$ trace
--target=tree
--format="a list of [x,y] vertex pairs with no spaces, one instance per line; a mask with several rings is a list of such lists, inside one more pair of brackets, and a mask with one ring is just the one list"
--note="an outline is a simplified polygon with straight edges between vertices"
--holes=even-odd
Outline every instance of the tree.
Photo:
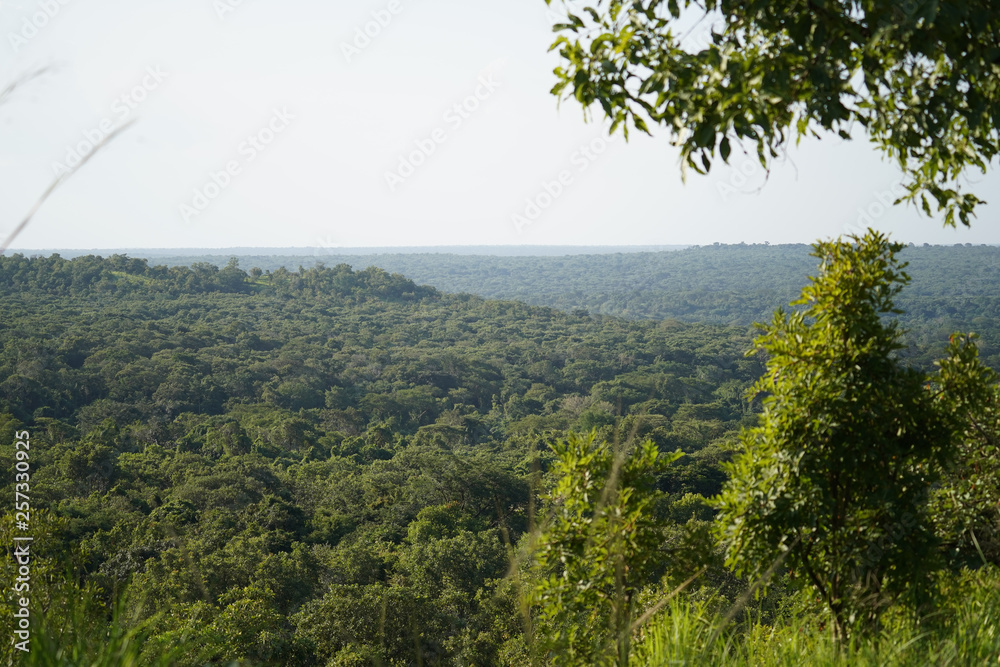
[[663,535],[648,509],[657,496],[655,479],[680,453],[661,456],[649,440],[629,451],[616,452],[593,431],[584,436],[571,433],[566,440],[554,443],[556,484],[547,498],[550,518],[538,537],[535,553],[537,571],[541,577],[531,596],[539,611],[536,632],[543,653],[557,655],[559,664],[577,665],[628,664],[629,646],[636,595],[643,586]]
[[[705,174],[717,153],[727,163],[734,146],[751,145],[765,169],[791,137],[819,136],[818,130],[835,132],[847,140],[858,125],[888,158],[896,161],[907,179],[903,200],[917,202],[929,216],[933,200],[949,225],[968,224],[980,199],[961,190],[957,179],[973,167],[984,171],[1000,150],[1000,12],[990,0],[945,1],[835,0],[783,3],[760,0],[742,2],[655,0],[646,3],[600,0],[581,12],[571,9],[567,21],[553,27],[562,34],[554,44],[564,61],[552,93],[571,95],[586,108],[598,102],[614,128],[631,126],[647,133],[650,123],[666,126],[681,149],[683,164]],[[695,25],[709,32],[702,49],[685,49],[686,22],[695,12],[702,15]]]
[[935,491],[933,503],[935,521],[950,555],[961,564],[976,564],[984,561],[1000,566],[1000,387],[997,374],[980,361],[975,336],[953,335],[948,355],[938,363],[940,368],[936,380],[941,389],[941,397],[951,411],[963,420],[963,428],[958,446],[958,455],[946,470],[943,482]]
[[886,318],[896,312],[892,300],[909,278],[895,255],[904,247],[871,230],[861,239],[816,243],[814,255],[822,260],[820,272],[794,304],[806,307],[789,315],[780,309],[755,345],[770,355],[766,373],[750,392],[767,395],[759,425],[741,433],[743,449],[729,466],[730,478],[716,502],[720,510],[718,527],[727,549],[727,562],[740,573],[754,575],[784,557],[794,583],[812,587],[831,612],[838,637],[844,638],[854,626],[876,628],[879,614],[890,604],[904,598],[917,603],[929,589],[929,576],[937,562],[937,542],[927,505],[936,472],[951,453],[957,427],[952,412],[928,389],[925,374],[905,366],[893,353],[902,347],[897,323]]

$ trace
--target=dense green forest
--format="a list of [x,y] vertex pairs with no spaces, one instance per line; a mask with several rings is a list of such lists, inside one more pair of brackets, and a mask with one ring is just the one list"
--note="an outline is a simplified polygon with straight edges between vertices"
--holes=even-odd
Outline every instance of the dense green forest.
[[[271,256],[3,256],[55,192],[137,119],[126,113],[117,124],[104,119],[55,166],[55,177],[0,243],[0,454],[4,459],[2,662],[29,666],[520,666],[1000,665],[1000,373],[1000,248],[967,244],[939,247],[898,244],[874,229],[807,246],[725,245],[541,256],[430,254]],[[742,190],[759,165],[765,180],[802,140],[866,138],[901,178],[857,213],[877,227],[886,208],[905,202],[946,227],[970,226],[983,211],[1000,148],[1000,4],[991,0],[879,2],[557,2],[546,0],[554,96],[612,135],[666,135],[683,177],[730,172],[729,191]],[[276,238],[309,220],[363,210],[363,239],[424,219],[423,240],[437,244],[460,221],[487,220],[505,183],[478,169],[438,183],[425,171],[411,199],[392,201],[363,184],[367,168],[350,154],[410,141],[399,108],[389,125],[369,113],[359,125],[335,92],[370,100],[355,76],[308,52],[288,62],[281,34],[262,72],[246,70],[238,24],[262,25],[246,15],[192,57],[198,83],[251,99],[276,80],[290,103],[256,132],[177,209],[185,224],[201,214],[299,113],[326,120],[326,132],[302,135],[309,151],[274,155],[268,195],[237,220],[217,208],[187,238]],[[451,86],[407,86],[433,67],[438,85],[490,50],[506,23],[498,15],[475,24],[476,44],[415,22],[393,57],[387,36],[360,75],[420,108]],[[132,136],[172,166],[215,153],[205,141],[245,125],[242,109],[196,115],[167,98],[145,136]],[[637,183],[660,169],[639,154],[613,168],[620,206],[606,219],[591,205],[580,238],[649,236],[632,223],[665,212],[660,190]],[[100,63],[81,40],[65,53],[85,61],[89,85],[120,79],[134,55],[171,43],[106,19]],[[392,194],[451,136],[438,127],[384,176]],[[510,218],[519,231],[556,202],[575,179],[564,169]],[[348,63],[367,48],[401,9],[391,1],[339,46]],[[502,83],[492,79],[510,55],[502,45],[456,112],[464,120]],[[540,123],[523,85],[515,96],[526,114],[493,113],[492,140]],[[363,180],[315,206],[296,206],[310,183],[343,183],[346,163]],[[49,0],[9,38],[16,53],[42,30],[63,3]],[[54,68],[17,61],[0,103]],[[118,102],[135,111],[167,74],[157,67]],[[827,153],[831,164],[877,184],[885,175],[851,155]],[[547,150],[539,141],[525,150],[471,151],[508,167]],[[142,217],[136,196],[112,199],[111,220]],[[334,141],[338,159],[313,160],[343,127],[363,135],[360,143]],[[698,234],[707,239],[721,208],[702,200]],[[759,241],[774,216],[739,215]],[[29,154],[36,142],[19,140],[19,168],[31,183]],[[317,27],[344,19],[337,11],[309,16]],[[242,2],[215,3],[220,22]],[[271,14],[268,26],[294,28],[295,20]],[[298,30],[286,31],[296,45],[318,43]],[[425,61],[413,44],[441,46]],[[808,229],[811,201],[794,212]],[[771,208],[793,212],[794,196]]]
[[[474,294],[490,299],[512,299],[571,312],[577,310],[632,319],[667,320],[745,326],[768,320],[773,311],[794,299],[816,267],[808,245],[719,244],[672,251],[550,256],[489,256],[453,253],[352,255],[325,248],[313,256],[240,256],[242,266],[266,269],[346,263],[358,269],[376,266],[445,292]],[[930,352],[954,330],[975,331],[983,336],[982,354],[993,367],[1000,365],[1000,247],[959,244],[952,246],[910,246],[901,253],[913,281],[898,299],[903,325],[910,330],[911,356],[920,365],[929,369],[934,358]],[[155,257],[155,263],[173,266],[204,262],[225,265],[229,256],[183,256]]]
[[374,268],[355,273],[346,266],[251,276],[233,266],[168,269],[125,258],[0,258],[3,442],[10,457],[15,430],[32,434],[33,502],[51,524],[51,535],[36,545],[45,558],[76,565],[75,587],[98,587],[108,604],[128,585],[128,614],[153,624],[157,641],[169,643],[191,628],[204,652],[187,654],[177,664],[248,658],[256,664],[361,664],[412,660],[416,652],[428,664],[517,664],[525,649],[515,592],[508,583],[509,550],[524,538],[553,435],[596,428],[608,438],[650,437],[660,448],[689,454],[657,482],[669,499],[658,511],[684,521],[704,508],[696,499],[718,493],[724,478],[718,466],[740,425],[754,419],[742,393],[762,373],[759,360],[743,358],[751,337],[747,328],[630,322],[439,292]]
[[[757,426],[764,404],[746,393],[764,374],[769,355],[746,356],[755,335],[751,326],[627,319],[447,293],[375,267],[357,271],[344,264],[296,271],[209,265],[161,267],[128,257],[30,258],[0,257],[0,435],[4,457],[13,462],[16,442],[30,432],[36,664],[123,664],[140,655],[139,664],[358,665],[518,665],[555,660],[581,628],[596,627],[587,637],[602,637],[604,603],[628,629],[630,621],[603,591],[616,576],[608,554],[627,551],[629,609],[669,610],[635,637],[640,665],[677,661],[759,664],[755,655],[837,654],[816,601],[794,593],[783,570],[763,589],[756,574],[734,575],[711,531],[715,501],[726,486],[742,428]],[[993,631],[996,581],[976,563],[1000,561],[997,531],[981,531],[974,545],[956,528],[946,540],[948,569],[939,606],[965,620],[934,632]],[[575,513],[608,517],[603,529],[611,535],[636,535],[636,542],[592,552],[592,537],[560,535],[554,516],[576,531]],[[620,464],[629,489],[613,517],[592,505],[627,451],[643,456]],[[606,583],[567,593],[545,572],[583,553],[583,578]],[[925,655],[931,627],[891,614],[886,622],[914,655]],[[949,339],[943,334],[921,350],[930,358],[942,358]],[[978,522],[983,506],[962,500],[957,506]],[[2,524],[7,541],[17,533],[11,513]],[[995,637],[973,641],[978,652],[996,646]],[[582,496],[558,494],[587,479]],[[9,475],[4,493],[13,498],[17,480]],[[994,495],[966,491],[989,506]],[[596,660],[581,652],[572,665]],[[683,602],[669,592],[684,587]],[[12,581],[14,560],[4,562]]]

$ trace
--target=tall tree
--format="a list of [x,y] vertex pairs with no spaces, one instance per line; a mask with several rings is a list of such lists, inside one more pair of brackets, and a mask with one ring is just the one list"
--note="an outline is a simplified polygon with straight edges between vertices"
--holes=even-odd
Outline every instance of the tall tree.
[[954,335],[951,341],[948,355],[938,363],[939,369],[936,380],[941,389],[941,398],[963,422],[957,457],[948,467],[942,484],[935,490],[933,506],[935,519],[950,556],[960,564],[976,564],[986,561],[1000,566],[1000,387],[998,374],[980,361],[976,337]]
[[767,370],[752,391],[767,395],[759,425],[741,434],[743,449],[730,466],[731,477],[718,500],[720,533],[727,546],[729,565],[751,576],[784,557],[794,583],[812,587],[829,609],[840,638],[858,625],[869,628],[876,626],[881,611],[904,596],[915,602],[928,590],[930,574],[936,564],[937,541],[927,507],[930,490],[940,464],[950,455],[957,428],[950,407],[935,399],[924,374],[905,366],[893,353],[902,347],[896,322],[886,320],[894,313],[893,298],[909,278],[895,255],[903,248],[873,231],[858,239],[816,243],[814,255],[822,260],[820,271],[795,304],[805,308],[791,314],[779,310],[755,345],[769,355]]

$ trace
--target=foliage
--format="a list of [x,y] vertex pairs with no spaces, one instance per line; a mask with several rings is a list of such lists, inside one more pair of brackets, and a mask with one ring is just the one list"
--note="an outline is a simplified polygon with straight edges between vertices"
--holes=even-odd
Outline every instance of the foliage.
[[557,482],[547,497],[546,519],[537,538],[534,554],[540,579],[530,598],[538,608],[538,623],[535,630],[541,654],[556,663],[570,665],[627,664],[637,592],[644,586],[663,536],[649,509],[657,497],[655,477],[682,454],[661,456],[652,442],[616,451],[593,431],[584,436],[573,434],[551,446],[556,457],[552,473]]
[[[347,263],[359,270],[373,265],[449,293],[471,293],[487,299],[516,299],[533,305],[548,306],[595,320],[605,316],[657,321],[666,327],[679,322],[744,326],[770,319],[775,309],[795,299],[815,267],[809,245],[718,244],[659,252],[623,252],[599,247],[589,248],[587,253],[556,256],[503,256],[501,247],[492,255],[422,254],[332,255],[322,257],[332,264]],[[946,246],[912,245],[900,252],[912,280],[897,300],[908,349],[900,352],[926,371],[933,370],[942,343],[953,331],[977,331],[981,356],[989,365],[1000,368],[1000,247],[959,243]],[[286,256],[246,256],[241,260],[271,270],[298,262],[308,265],[313,258]],[[155,261],[180,266],[200,261],[225,262],[226,256],[158,256]],[[741,363],[757,363],[751,358]]]
[[[182,653],[205,656],[190,634],[178,636],[176,645],[154,655],[144,654],[144,649],[154,632],[158,617],[147,610],[145,619],[128,613],[122,592],[105,592],[94,579],[82,580],[80,545],[68,544],[59,537],[67,522],[46,509],[31,512],[33,541],[28,544],[30,573],[17,592],[13,585],[5,587],[4,601],[9,613],[4,615],[3,629],[12,640],[1,644],[0,658],[4,663],[29,666],[72,665],[83,667],[111,667],[147,665],[174,665]],[[12,616],[19,597],[30,600],[28,651],[23,653],[14,646],[25,637],[13,638],[17,620]],[[14,544],[13,537],[26,535],[15,529],[14,514],[5,514],[0,521],[0,537],[8,544]],[[9,557],[2,560],[4,581],[14,582],[19,561]]]
[[[957,181],[972,168],[984,171],[1000,150],[1000,59],[994,45],[1000,41],[1000,15],[994,3],[983,0],[927,1],[846,1],[776,5],[765,0],[742,2],[655,0],[645,3],[602,0],[580,10],[567,1],[568,20],[553,27],[562,34],[553,45],[564,60],[552,93],[572,97],[586,108],[597,102],[615,127],[629,125],[648,133],[648,123],[664,125],[674,135],[686,167],[707,173],[717,153],[727,163],[734,148],[749,144],[765,168],[793,136],[797,139],[829,130],[848,140],[857,125],[884,154],[897,163],[908,180],[904,200],[917,201],[929,216],[933,201],[948,225],[967,224],[981,200],[960,188]],[[703,42],[691,45],[684,38],[701,24],[708,33]]]
[[[528,564],[510,565],[514,546],[530,542],[537,474],[557,478],[558,456],[541,445],[583,426],[597,428],[595,443],[651,441],[659,453],[682,449],[684,456],[643,483],[628,502],[652,494],[639,519],[661,525],[654,550],[639,552],[642,532],[613,538],[606,545],[632,552],[638,566],[603,589],[617,593],[619,580],[630,590],[631,611],[645,611],[667,591],[708,565],[690,599],[710,601],[713,615],[744,594],[748,583],[725,570],[708,534],[713,511],[703,501],[721,492],[739,427],[755,422],[762,403],[742,397],[764,370],[763,359],[741,357],[751,339],[744,327],[622,320],[439,292],[378,270],[356,271],[345,266],[247,275],[235,265],[168,269],[123,257],[29,258],[0,258],[0,456],[11,461],[15,431],[32,432],[32,520],[39,553],[32,610],[46,617],[46,645],[78,662],[113,660],[194,665],[235,661],[256,665],[417,663],[523,665],[531,659],[520,593],[532,584]],[[726,290],[726,263],[745,281],[768,256],[762,247],[701,249],[691,253],[691,283]],[[935,378],[934,393],[942,409],[968,394],[967,362]],[[629,609],[608,595],[604,618],[576,617],[616,650],[615,614]],[[945,274],[981,249],[910,249],[928,253],[931,276]],[[763,610],[762,624],[776,616],[784,584],[746,604],[734,622]],[[942,304],[953,284],[926,279],[923,293]],[[976,504],[974,532],[988,557],[992,549]],[[970,479],[957,459],[939,488]],[[678,306],[694,317],[709,301],[694,299]],[[960,563],[982,563],[961,541]],[[924,344],[929,350],[938,330],[927,329]],[[573,631],[552,622],[553,637]],[[959,317],[973,306],[955,301]],[[60,603],[80,599],[79,609]]]
[[769,355],[767,371],[753,391],[767,394],[759,425],[742,434],[743,450],[729,467],[731,478],[718,501],[720,533],[729,548],[729,563],[741,573],[756,574],[784,557],[795,583],[812,588],[830,610],[838,634],[843,637],[855,625],[873,629],[882,610],[905,595],[913,602],[928,591],[938,548],[925,505],[939,464],[952,453],[954,421],[948,411],[940,409],[920,372],[904,367],[892,354],[900,348],[898,326],[885,318],[894,314],[893,298],[908,279],[895,255],[902,247],[871,230],[861,239],[817,243],[815,255],[822,260],[819,275],[804,289],[800,302],[806,310],[789,315],[779,310],[755,346]]
[[941,361],[937,381],[940,387],[942,401],[947,402],[947,410],[963,419],[963,429],[957,455],[947,470],[943,482],[934,494],[934,515],[950,555],[959,562],[972,565],[985,561],[1000,566],[1000,446],[1000,391],[997,374],[980,362],[975,337],[954,335],[951,341],[947,356]]
[[[33,603],[101,590],[84,637],[143,636],[143,663],[176,650],[175,665],[244,661],[257,666],[361,662],[523,665],[527,652],[517,588],[509,578],[508,545],[522,543],[530,528],[534,452],[578,423],[595,422],[611,440],[638,432],[664,449],[679,441],[693,455],[656,478],[667,506],[689,493],[715,494],[722,484],[716,441],[733,438],[743,416],[740,404],[717,403],[716,382],[744,388],[757,378],[753,368],[738,363],[749,338],[744,330],[700,325],[664,330],[653,324],[576,317],[548,309],[438,292],[377,270],[354,271],[346,267],[264,274],[254,283],[236,266],[165,269],[125,258],[0,258],[0,456],[12,461],[15,430],[32,433],[32,506],[57,520],[36,538],[54,556],[78,546],[68,588],[34,596]],[[94,643],[82,643],[79,655],[100,655]],[[112,601],[121,596],[123,610],[114,626]],[[552,456],[545,451],[537,460],[544,470]]]
[[809,665],[893,667],[936,665],[983,665],[995,663],[1000,649],[1000,573],[994,568],[975,572],[966,572],[945,580],[937,614],[920,620],[906,614],[889,614],[878,636],[855,636],[848,643],[837,642],[827,628],[813,617],[790,613],[771,623],[752,618],[742,625],[719,631],[726,620],[714,614],[708,605],[678,598],[653,621],[636,647],[637,663],[653,667],[682,664],[713,666]]

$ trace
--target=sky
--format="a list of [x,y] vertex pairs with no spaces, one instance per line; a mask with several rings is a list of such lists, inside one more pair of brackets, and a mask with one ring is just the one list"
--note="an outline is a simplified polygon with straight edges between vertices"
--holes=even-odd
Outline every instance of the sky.
[[[902,241],[920,243],[1000,243],[1000,201],[981,209],[972,229],[950,229],[906,206],[892,206],[901,176],[865,139],[847,142],[831,136],[793,148],[769,173],[734,149],[733,165],[682,181],[677,152],[664,129],[649,137],[609,138],[599,117],[585,123],[580,106],[551,96],[558,56],[548,52],[556,17],[543,0],[510,0],[494,3],[435,0],[369,0],[321,3],[316,0],[0,0],[0,87],[39,66],[53,69],[19,89],[0,110],[0,233],[11,232],[53,180],[110,130],[127,121],[135,123],[60,187],[41,209],[12,248],[176,248],[497,245],[671,245],[725,243],[807,243],[876,226]],[[1000,173],[969,177],[978,195],[988,200],[1000,189]]]

